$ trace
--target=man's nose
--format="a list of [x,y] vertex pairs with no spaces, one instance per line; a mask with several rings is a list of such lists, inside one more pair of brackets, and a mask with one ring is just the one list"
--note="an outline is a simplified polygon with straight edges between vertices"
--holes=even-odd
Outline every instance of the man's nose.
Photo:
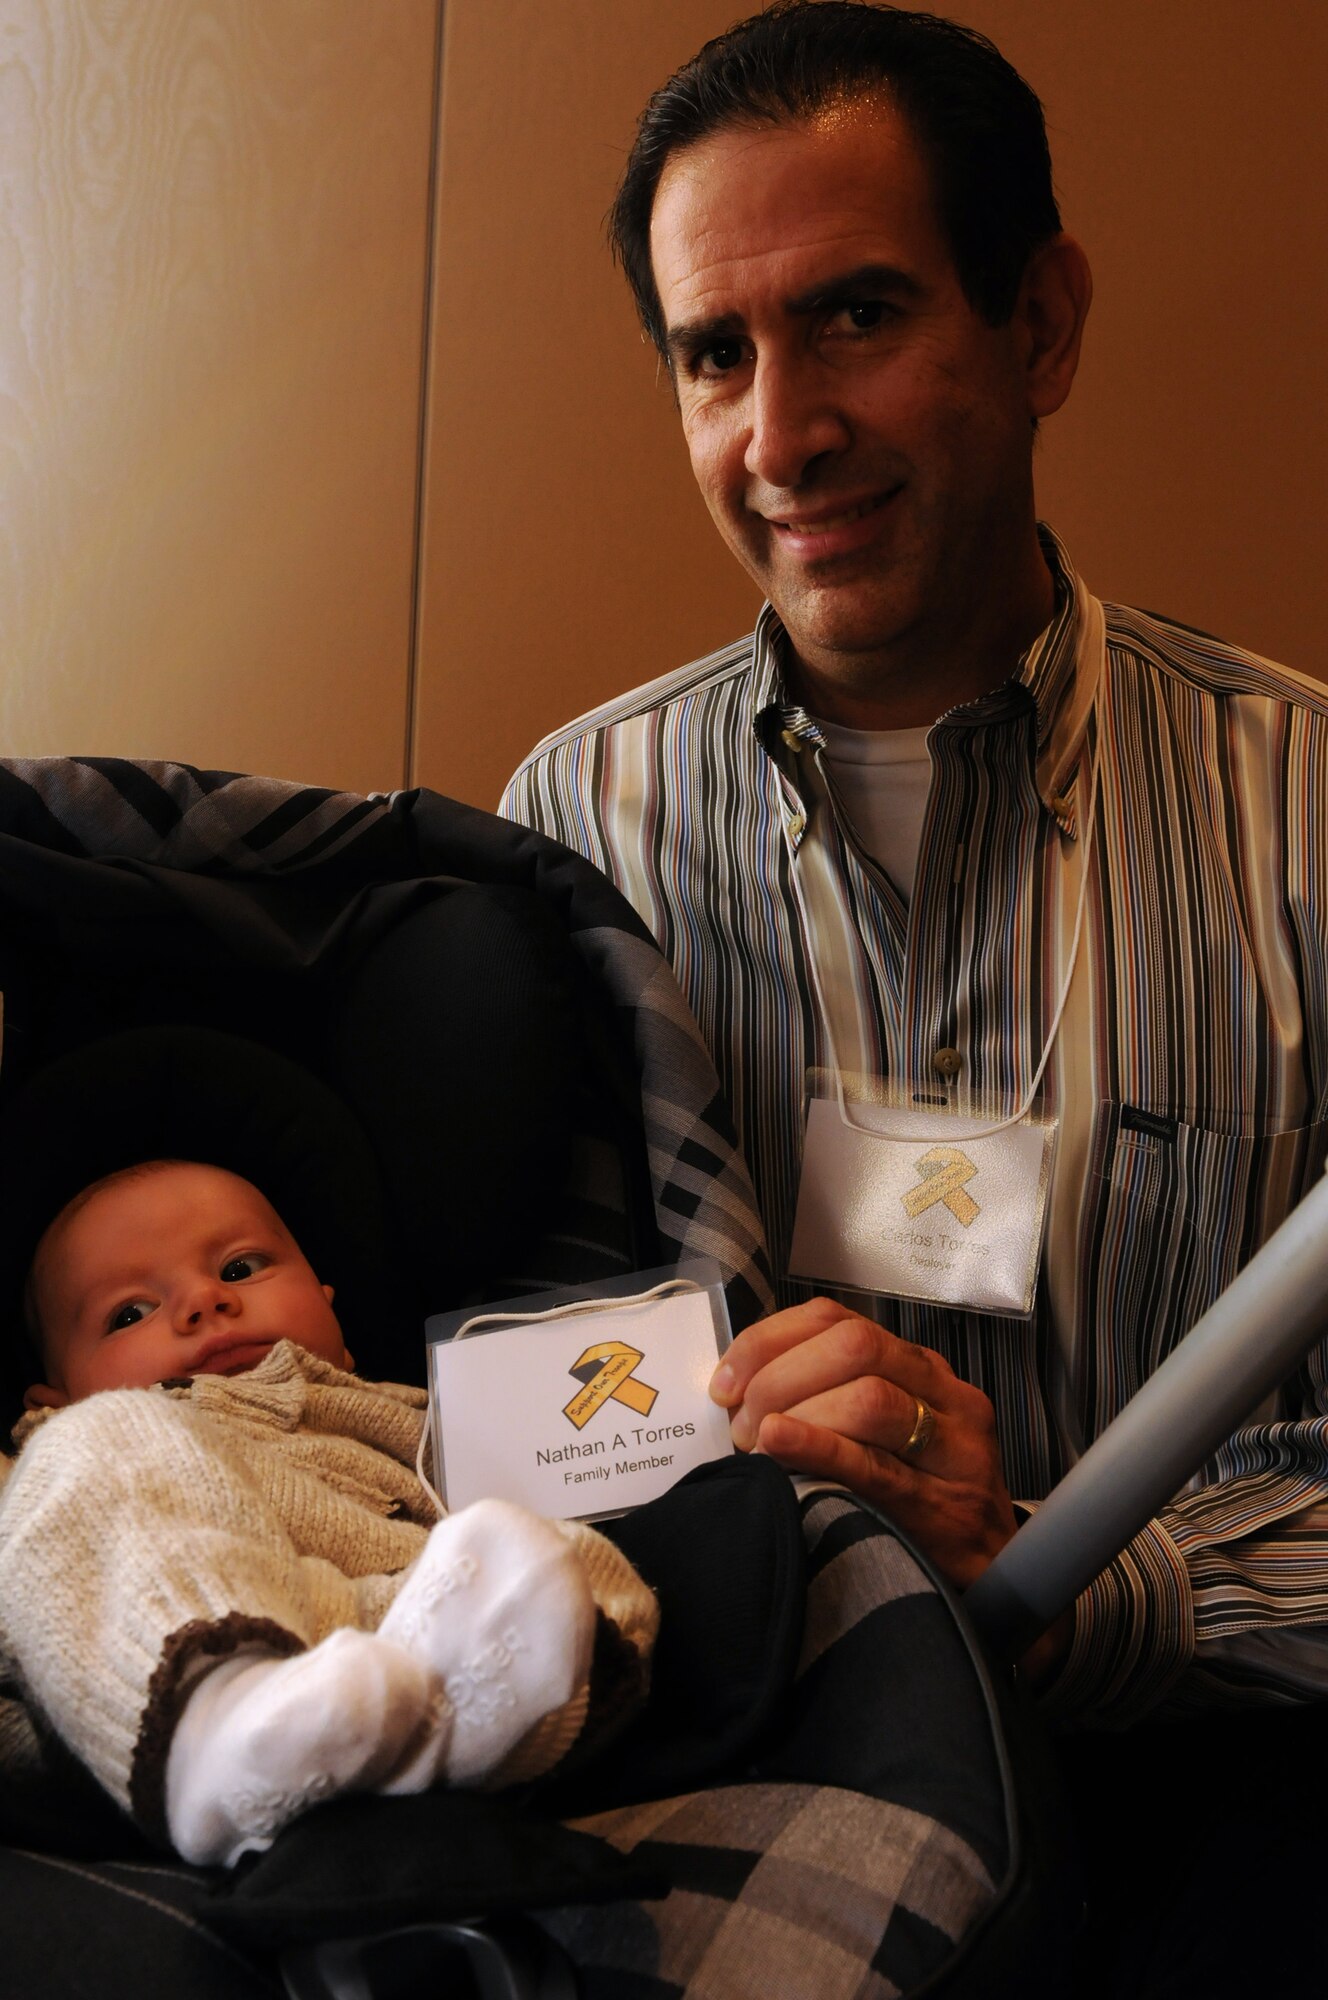
[[850,442],[850,427],[834,395],[834,380],[807,355],[759,357],[753,374],[750,407],[750,427],[744,462],[747,472],[765,485],[787,491],[803,485],[817,460],[843,451]]

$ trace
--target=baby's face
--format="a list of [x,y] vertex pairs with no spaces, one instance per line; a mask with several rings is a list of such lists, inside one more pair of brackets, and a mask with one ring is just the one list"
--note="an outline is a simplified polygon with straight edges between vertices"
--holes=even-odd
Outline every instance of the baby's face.
[[172,1163],[101,1189],[68,1219],[58,1219],[39,1246],[33,1280],[54,1394],[34,1390],[31,1401],[66,1403],[108,1388],[149,1386],[166,1379],[203,1373],[239,1374],[255,1366],[272,1346],[285,1337],[338,1366],[351,1366],[332,1305],[332,1288],[320,1284],[287,1230],[258,1189],[234,1175],[210,1166]]

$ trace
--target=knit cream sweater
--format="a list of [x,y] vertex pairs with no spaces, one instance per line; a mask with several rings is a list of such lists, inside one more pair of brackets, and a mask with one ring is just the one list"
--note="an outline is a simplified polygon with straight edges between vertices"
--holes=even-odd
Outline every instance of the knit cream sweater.
[[[104,1392],[61,1411],[26,1415],[13,1434],[20,1453],[0,1488],[0,1634],[36,1707],[121,1805],[160,1838],[165,1759],[178,1711],[198,1670],[210,1660],[249,1646],[287,1655],[315,1644],[338,1626],[376,1629],[437,1515],[414,1468],[428,1399],[423,1389],[363,1381],[283,1341],[249,1374],[231,1378],[207,1375],[151,1389]],[[558,1523],[580,1553],[601,1615],[600,1680],[643,1693],[659,1614],[653,1596],[614,1546],[587,1527]],[[582,1731],[592,1690],[540,1725],[500,1774],[506,1782],[550,1769]]]

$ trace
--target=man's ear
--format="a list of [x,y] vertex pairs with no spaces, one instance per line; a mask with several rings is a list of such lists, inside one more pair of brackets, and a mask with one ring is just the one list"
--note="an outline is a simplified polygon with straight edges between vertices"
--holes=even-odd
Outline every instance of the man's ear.
[[1061,232],[1032,253],[1022,281],[1014,316],[1023,331],[1029,413],[1035,420],[1055,413],[1067,399],[1077,370],[1085,323],[1092,299],[1092,278],[1086,255],[1076,239]]
[[67,1392],[45,1384],[34,1384],[26,1390],[23,1400],[25,1411],[33,1411],[44,1408],[59,1409],[68,1406],[70,1399]]

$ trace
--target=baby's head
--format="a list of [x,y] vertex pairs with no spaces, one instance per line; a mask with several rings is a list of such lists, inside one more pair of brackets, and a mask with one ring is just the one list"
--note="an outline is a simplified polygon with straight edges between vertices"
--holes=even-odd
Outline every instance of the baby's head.
[[228,1171],[198,1163],[160,1159],[120,1171],[82,1191],[55,1217],[38,1244],[27,1286],[27,1310],[48,1380],[28,1390],[27,1407],[60,1407],[102,1389],[150,1386],[161,1381],[204,1373],[239,1374],[255,1366],[272,1346],[285,1337],[337,1366],[352,1367],[332,1305],[332,1287],[320,1284],[283,1222],[256,1187]]

